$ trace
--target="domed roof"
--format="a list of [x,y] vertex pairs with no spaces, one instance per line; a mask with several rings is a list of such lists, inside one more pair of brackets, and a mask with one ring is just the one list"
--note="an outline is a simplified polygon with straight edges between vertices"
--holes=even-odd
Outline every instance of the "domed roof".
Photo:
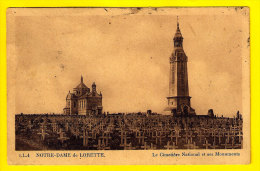
[[77,87],[76,85],[76,89],[81,89],[88,88],[82,81]]
[[83,77],[81,75],[81,80],[80,84],[75,87],[75,89],[88,89],[88,88],[83,82]]

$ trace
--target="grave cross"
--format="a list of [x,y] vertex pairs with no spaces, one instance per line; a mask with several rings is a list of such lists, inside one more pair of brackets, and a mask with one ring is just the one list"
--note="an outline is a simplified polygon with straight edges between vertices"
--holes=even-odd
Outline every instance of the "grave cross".
[[213,137],[214,144],[216,141],[216,135],[214,127],[211,132],[211,136]]
[[237,146],[240,147],[242,150],[243,146],[243,139],[242,139],[240,144]]
[[150,150],[155,150],[156,148],[156,144],[155,147],[153,143],[152,142],[150,147],[147,148]]
[[140,132],[137,133],[139,134],[135,137],[139,140],[139,145],[140,143],[143,144],[144,143],[144,139],[145,139],[144,133]]
[[201,129],[199,129],[197,137],[198,136],[201,143],[202,139],[204,136],[202,133]]
[[197,145],[196,147],[195,141],[193,144],[192,141],[188,140],[188,143],[183,146],[186,147],[188,149],[197,149],[198,147]]
[[65,129],[67,133],[69,129],[69,123],[67,121],[65,124]]
[[226,138],[225,144],[221,144],[225,146],[224,147],[225,149],[229,149],[233,147],[229,144],[228,145],[228,140]]
[[91,130],[93,126],[92,123],[93,122],[89,122],[88,126],[89,130]]
[[130,139],[130,137],[127,137],[127,132],[126,131],[122,131],[121,134],[120,138],[121,136],[121,144],[123,144],[127,143],[127,139]]
[[100,125],[99,127],[102,131],[104,129],[105,125],[103,122],[100,122]]
[[127,142],[126,136],[125,138],[121,144],[120,143],[120,147],[123,147],[125,150],[129,145]]
[[174,142],[173,141],[171,146],[170,144],[170,141],[168,141],[166,146],[164,146],[165,148],[169,150],[170,149],[176,149],[177,147],[177,145],[176,147]]
[[215,143],[215,141],[214,141],[212,146],[210,146],[214,149],[216,149],[218,147]]
[[171,142],[173,138],[175,138],[174,134],[173,133],[172,131],[170,135],[168,135],[168,138],[172,139],[171,140]]
[[97,150],[102,150],[106,149],[104,142],[101,143],[101,139],[98,139],[98,143],[99,144],[95,145],[92,146],[97,148]]
[[222,134],[220,130],[217,135],[219,142],[220,145],[221,141]]
[[230,131],[228,129],[226,133],[227,133],[227,140],[229,143],[230,139]]
[[101,137],[99,137],[103,139],[104,142],[105,140],[105,145],[107,146],[109,142],[109,139],[113,138],[108,134],[110,133],[105,133],[103,132]]
[[180,138],[181,137],[179,133],[181,132],[177,129],[176,131],[175,129],[175,135],[174,136],[176,141],[176,145],[178,145],[178,138]]
[[191,136],[189,132],[187,131],[185,131],[185,137],[184,135],[185,139],[185,143],[188,143],[189,139]]
[[156,131],[156,135],[151,136],[154,138],[155,138],[156,142],[157,145],[158,143],[158,138],[159,140],[161,145],[162,139],[163,137],[161,133],[159,135],[157,129]]
[[96,130],[93,129],[91,133],[92,135],[92,139],[96,139],[96,133],[97,135]]
[[80,136],[80,138],[83,138],[83,146],[88,146],[88,139],[90,139],[89,135],[88,137],[88,133],[87,129],[84,129],[83,132],[83,136]]
[[54,123],[51,123],[51,125],[53,129],[52,130],[53,132],[57,132],[58,128],[58,126],[56,122],[52,122]]
[[143,146],[141,146],[141,150],[142,149],[146,150],[149,149],[149,146],[147,146],[147,141],[146,143],[145,141]]
[[28,130],[31,130],[33,126],[33,125],[30,120],[29,123],[27,127],[30,129]]
[[64,141],[65,141],[69,139],[69,138],[64,136],[65,133],[62,131],[61,132],[61,128],[59,133],[60,137],[58,138],[62,143],[63,145]]
[[209,145],[207,138],[205,144],[203,144],[203,147],[204,145],[207,150],[211,145],[210,143]]
[[133,150],[137,148],[133,147],[131,142],[126,146],[123,148],[126,150]]
[[240,143],[243,137],[243,135],[241,131],[239,131],[237,136],[239,137],[239,143]]
[[75,128],[73,133],[75,136],[77,140],[78,138],[78,137],[80,134],[79,129],[77,128]]
[[44,142],[46,135],[50,135],[47,133],[46,133],[44,128],[41,128],[41,132],[36,134],[42,135],[41,136],[41,140],[43,140]]

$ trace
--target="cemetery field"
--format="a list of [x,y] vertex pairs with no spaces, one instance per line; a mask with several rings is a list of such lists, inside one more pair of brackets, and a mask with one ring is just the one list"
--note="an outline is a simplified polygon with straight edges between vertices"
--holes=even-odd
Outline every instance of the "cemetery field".
[[132,113],[130,114],[112,114],[96,116],[44,114],[17,114],[15,117],[15,150],[20,151],[49,150],[144,150],[167,149],[239,149],[243,148],[243,118],[210,117],[206,116],[181,116],[175,117],[167,115],[154,114],[150,115],[139,113]]

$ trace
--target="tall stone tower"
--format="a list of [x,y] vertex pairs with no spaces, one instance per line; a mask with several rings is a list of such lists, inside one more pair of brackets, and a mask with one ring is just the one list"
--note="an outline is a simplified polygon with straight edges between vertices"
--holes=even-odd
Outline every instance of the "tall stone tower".
[[191,109],[189,91],[188,80],[187,63],[188,59],[183,49],[183,39],[179,26],[178,16],[177,18],[177,29],[175,35],[173,39],[174,44],[174,48],[173,52],[170,57],[170,69],[169,90],[169,96],[167,97],[168,101],[168,106],[166,110],[171,112],[174,115],[195,115],[195,111],[192,107]]

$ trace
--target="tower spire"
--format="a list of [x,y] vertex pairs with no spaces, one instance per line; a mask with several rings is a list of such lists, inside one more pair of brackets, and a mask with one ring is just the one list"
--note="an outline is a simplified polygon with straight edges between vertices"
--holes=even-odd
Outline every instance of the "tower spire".
[[176,32],[173,39],[174,41],[174,47],[182,47],[182,42],[183,38],[179,27],[179,16],[177,16],[177,27]]
[[81,74],[81,83],[83,83],[83,76]]
[[177,30],[179,30],[179,17],[177,15]]

